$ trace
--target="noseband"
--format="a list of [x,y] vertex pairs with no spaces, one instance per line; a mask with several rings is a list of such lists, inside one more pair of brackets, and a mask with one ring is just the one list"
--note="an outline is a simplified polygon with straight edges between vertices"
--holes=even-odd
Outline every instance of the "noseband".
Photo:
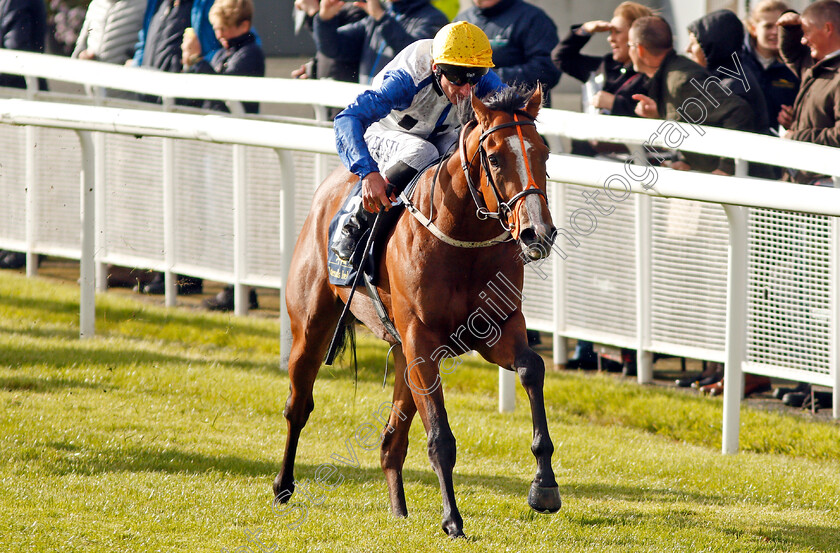
[[[514,114],[514,121],[503,123],[486,130],[480,135],[477,150],[467,162],[466,143],[466,137],[477,124],[474,120],[463,127],[461,133],[459,143],[462,165],[469,189],[477,208],[476,215],[478,219],[483,220],[490,218],[497,219],[505,230],[514,234],[514,238],[519,238],[516,236],[515,221],[511,224],[511,219],[515,219],[515,208],[517,203],[529,194],[540,194],[547,200],[546,194],[536,184],[531,172],[526,153],[522,130],[523,126],[536,126],[533,119],[525,121],[518,119],[518,114]],[[485,139],[492,133],[510,127],[516,127],[528,176],[528,186],[516,194],[505,203],[493,178],[486,150],[483,144]],[[482,169],[487,179],[488,184],[494,195],[498,206],[498,211],[490,211],[470,175],[470,168],[477,154],[479,157]]]

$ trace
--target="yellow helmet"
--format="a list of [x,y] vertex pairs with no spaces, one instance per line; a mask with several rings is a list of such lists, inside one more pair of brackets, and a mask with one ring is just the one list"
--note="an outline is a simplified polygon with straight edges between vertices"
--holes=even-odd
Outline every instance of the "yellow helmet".
[[470,23],[462,21],[455,23],[451,23],[442,27],[434,37],[432,48],[432,55],[435,63],[469,67],[480,67],[489,68],[494,66],[492,59],[492,49],[488,37],[480,28]]

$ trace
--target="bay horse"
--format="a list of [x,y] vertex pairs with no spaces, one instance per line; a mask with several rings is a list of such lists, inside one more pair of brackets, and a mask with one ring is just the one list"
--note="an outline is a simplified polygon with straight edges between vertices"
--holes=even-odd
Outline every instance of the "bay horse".
[[[394,348],[396,371],[392,411],[382,435],[380,461],[387,482],[392,514],[407,517],[402,471],[408,445],[408,433],[414,414],[418,412],[426,430],[428,455],[440,483],[443,505],[442,529],[451,537],[463,536],[463,521],[456,504],[453,483],[456,443],[448,421],[437,359],[451,351],[450,359],[468,350],[476,350],[489,362],[517,373],[530,401],[533,427],[532,449],[538,467],[528,495],[528,504],[538,512],[556,512],[562,505],[551,461],[554,448],[549,434],[543,396],[544,362],[528,345],[520,295],[509,295],[507,301],[488,301],[487,284],[503,278],[522,292],[525,256],[535,260],[549,255],[555,229],[547,205],[545,169],[549,151],[534,125],[543,97],[539,89],[523,94],[509,87],[488,100],[487,105],[473,95],[469,100],[475,119],[462,128],[458,149],[436,172],[434,167],[421,174],[409,200],[417,212],[430,215],[434,222],[428,226],[404,212],[393,229],[377,270],[377,288],[403,344]],[[293,337],[289,360],[290,393],[284,411],[288,429],[282,467],[273,484],[276,502],[286,502],[294,491],[293,467],[301,431],[314,407],[312,388],[350,288],[330,285],[327,272],[328,226],[358,177],[339,167],[319,187],[295,247],[287,284],[286,299]],[[387,332],[363,286],[351,299],[350,311],[379,338],[394,344],[397,340]],[[476,312],[488,317],[492,306],[501,334],[490,339],[483,332],[463,333],[463,326]]]

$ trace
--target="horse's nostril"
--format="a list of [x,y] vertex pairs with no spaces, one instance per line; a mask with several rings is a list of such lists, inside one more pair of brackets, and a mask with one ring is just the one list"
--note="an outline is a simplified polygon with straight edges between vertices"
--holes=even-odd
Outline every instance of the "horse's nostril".
[[556,227],[552,226],[551,226],[547,235],[546,242],[551,245],[555,242],[554,241],[556,233]]
[[533,228],[529,227],[520,231],[520,239],[526,244],[530,244],[536,240],[536,232]]

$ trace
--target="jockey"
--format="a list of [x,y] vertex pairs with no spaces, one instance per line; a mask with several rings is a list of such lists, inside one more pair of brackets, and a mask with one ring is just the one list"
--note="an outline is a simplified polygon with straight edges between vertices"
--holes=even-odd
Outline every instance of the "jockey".
[[349,261],[359,240],[373,220],[369,214],[384,209],[389,209],[399,193],[417,173],[445,154],[457,139],[460,125],[454,105],[469,97],[472,89],[479,98],[505,87],[497,75],[488,69],[493,67],[491,43],[480,28],[466,21],[445,25],[433,39],[420,40],[406,47],[373,80],[372,89],[364,92],[349,106],[336,116],[334,123],[338,153],[344,165],[361,179],[361,200],[332,243],[331,248],[342,261]]

